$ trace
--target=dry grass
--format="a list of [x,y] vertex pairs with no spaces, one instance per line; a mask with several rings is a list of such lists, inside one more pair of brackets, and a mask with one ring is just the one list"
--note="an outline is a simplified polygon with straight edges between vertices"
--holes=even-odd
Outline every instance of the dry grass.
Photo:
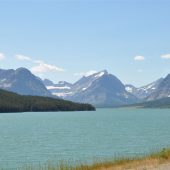
[[159,166],[166,163],[170,163],[170,149],[163,149],[162,151],[155,153],[152,154],[148,156],[137,158],[132,158],[128,159],[128,158],[119,159],[111,161],[100,162],[96,162],[91,165],[81,164],[76,166],[72,166],[66,163],[61,163],[60,165],[56,166],[55,166],[48,164],[43,166],[39,165],[38,167],[34,168],[30,166],[23,168],[20,169],[24,170],[22,169],[27,170],[106,170],[104,169],[113,170],[154,170]]

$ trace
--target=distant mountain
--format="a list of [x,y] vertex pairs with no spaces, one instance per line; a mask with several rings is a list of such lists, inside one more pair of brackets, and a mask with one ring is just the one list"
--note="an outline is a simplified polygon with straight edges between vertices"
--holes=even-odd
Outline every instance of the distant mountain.
[[170,74],[168,74],[159,84],[155,91],[148,96],[147,99],[148,100],[154,100],[163,98],[170,97]]
[[111,74],[110,74],[105,70],[99,72],[89,76],[85,76],[83,77],[75,83],[71,85],[64,86],[64,87],[68,87],[68,89],[63,91],[61,94],[57,93],[53,93],[53,91],[46,86],[52,93],[64,98],[65,99],[77,102],[85,103],[89,103],[94,105],[98,107],[111,107],[132,103],[137,102],[138,100],[135,96],[125,90],[125,86],[123,84],[118,78]]
[[73,85],[72,91],[72,95],[67,97],[67,99],[75,101],[78,101],[90,103],[98,107],[112,107],[128,103],[132,103],[137,101],[137,98],[132,95],[125,90],[125,86],[123,84],[118,78],[104,70],[89,76],[81,78],[80,80]]
[[156,91],[159,85],[163,80],[163,78],[161,78],[157,80],[145,86],[144,86],[137,88],[132,85],[125,85],[126,90],[130,93],[131,93],[135,96],[140,99],[145,99],[149,96],[154,92]]
[[28,70],[25,68],[19,68],[15,70],[13,69],[5,70],[0,68],[0,89],[2,89],[17,93],[22,95],[43,96],[47,96],[56,98],[60,97],[66,100],[70,100],[74,102],[89,103],[98,107],[111,107],[129,104],[136,103],[143,101],[147,101],[170,97],[170,73],[166,78],[161,78],[145,86],[138,88],[134,86],[129,84],[125,85],[116,77],[114,75],[110,74],[105,70],[98,72],[88,76],[84,76],[73,84],[69,83],[65,81],[61,81],[55,84],[49,79],[42,80],[38,77],[34,75]]
[[167,98],[163,98],[150,101],[146,101],[142,103],[140,103],[124,106],[125,107],[130,107],[145,108],[170,108],[170,99],[168,96]]
[[44,79],[43,82],[45,86],[51,86],[55,84],[50,80],[48,79]]
[[29,112],[34,111],[32,112],[45,111],[83,111],[94,110],[96,109],[92,106],[93,105],[76,103],[59,99],[50,98],[50,97],[31,96],[27,96],[19,95],[15,93],[3,90],[0,90],[0,113],[13,112]]
[[11,69],[8,70],[0,69],[0,89],[2,89],[18,93],[18,94],[27,95],[47,96],[51,96],[51,94],[46,88],[40,78],[39,78],[34,75],[28,70],[25,68],[19,68],[15,70]]
[[54,95],[60,97],[64,97],[69,94],[72,87],[72,84],[65,81],[59,81],[58,84],[53,83],[52,81],[48,79],[44,79],[43,82],[47,89]]

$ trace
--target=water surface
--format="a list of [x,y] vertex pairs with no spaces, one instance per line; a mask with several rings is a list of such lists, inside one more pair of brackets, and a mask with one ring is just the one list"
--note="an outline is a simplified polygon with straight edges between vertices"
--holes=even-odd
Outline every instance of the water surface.
[[0,168],[15,168],[27,164],[36,164],[48,162],[57,162],[61,160],[72,161],[90,162],[99,159],[108,159],[119,156],[133,156],[141,154],[145,154],[159,149],[165,147],[170,146],[170,110],[166,109],[97,109],[97,112],[62,112],[16,113],[0,114]]

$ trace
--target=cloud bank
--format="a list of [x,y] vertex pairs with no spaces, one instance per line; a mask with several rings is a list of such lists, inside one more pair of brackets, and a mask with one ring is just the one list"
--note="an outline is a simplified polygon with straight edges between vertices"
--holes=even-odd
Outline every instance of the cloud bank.
[[32,59],[29,57],[24,55],[18,54],[16,54],[15,57],[17,60],[23,60],[30,61]]
[[163,59],[170,59],[170,54],[165,54],[160,57]]
[[40,74],[48,72],[50,72],[54,71],[55,73],[55,71],[60,72],[66,71],[65,70],[54,65],[47,64],[42,61],[37,61],[36,59],[35,63],[39,64],[31,68],[31,71],[36,74]]
[[136,61],[141,61],[145,60],[145,57],[143,56],[135,56],[134,59]]
[[2,53],[0,53],[0,60],[1,60],[5,59],[5,55]]
[[37,65],[35,66],[34,66],[30,69],[32,73],[33,72],[35,74],[40,74],[50,72],[61,72],[65,71],[65,70],[54,65],[48,64],[46,63],[42,60],[35,60],[30,57],[20,54],[16,54],[14,57],[18,60],[23,61],[28,61],[33,63]]

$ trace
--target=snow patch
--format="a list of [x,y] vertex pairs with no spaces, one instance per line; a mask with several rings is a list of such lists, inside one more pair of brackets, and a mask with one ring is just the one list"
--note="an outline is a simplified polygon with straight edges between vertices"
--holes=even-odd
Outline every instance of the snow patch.
[[72,94],[74,92],[68,92],[66,93],[51,93],[54,95],[60,97],[64,97]]
[[4,83],[6,84],[1,84],[0,87],[3,88],[8,88],[12,86],[12,84],[8,83]]
[[126,87],[126,89],[125,87],[126,91],[130,92],[131,94],[133,91],[132,87]]
[[2,83],[6,81],[6,79],[1,79],[3,80],[0,80],[1,83],[2,81]]
[[70,87],[66,86],[56,87],[58,86],[47,86],[45,87],[49,90],[61,89],[60,90],[66,89],[70,89]]
[[102,76],[106,73],[103,72],[98,73],[96,76],[95,74],[95,78],[103,77]]

